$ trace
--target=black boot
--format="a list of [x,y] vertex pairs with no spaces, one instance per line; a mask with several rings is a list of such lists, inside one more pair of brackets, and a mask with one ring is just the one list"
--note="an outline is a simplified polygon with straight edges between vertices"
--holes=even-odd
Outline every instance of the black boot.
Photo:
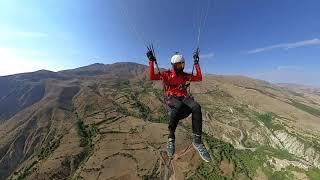
[[204,145],[201,140],[201,135],[195,135],[194,140],[192,143],[194,148],[196,149],[194,150],[197,150],[200,156],[203,160],[207,162],[211,161],[211,158],[209,153]]
[[194,137],[194,143],[199,144],[203,143],[202,142],[201,137],[201,135],[199,135],[195,134]]
[[174,155],[175,151],[175,139],[171,138],[168,138],[167,149],[167,154],[170,158],[171,157]]

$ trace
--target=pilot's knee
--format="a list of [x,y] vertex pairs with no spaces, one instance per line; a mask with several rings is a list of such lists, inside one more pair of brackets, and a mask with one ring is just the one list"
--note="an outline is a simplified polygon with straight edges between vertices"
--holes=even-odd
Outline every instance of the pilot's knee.
[[195,104],[192,108],[193,113],[195,111],[201,111],[201,107],[199,103],[195,103]]

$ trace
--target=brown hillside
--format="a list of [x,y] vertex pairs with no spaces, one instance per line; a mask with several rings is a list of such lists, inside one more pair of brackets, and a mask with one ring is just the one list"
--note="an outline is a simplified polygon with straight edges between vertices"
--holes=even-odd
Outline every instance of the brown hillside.
[[204,78],[203,82],[193,83],[191,91],[196,100],[201,104],[204,118],[204,141],[214,159],[211,163],[204,163],[190,145],[192,138],[190,117],[180,122],[177,132],[176,153],[171,161],[166,155],[165,148],[167,137],[167,118],[162,103],[161,83],[148,81],[146,66],[133,63],[117,63],[112,65],[96,64],[72,70],[62,71],[57,73],[45,71],[10,76],[0,77],[1,90],[0,97],[0,179],[62,179],[66,178],[75,179],[217,179],[225,178],[244,179],[261,177],[265,179],[306,177],[311,180],[320,175],[320,124],[320,110],[319,95],[312,92],[298,92],[292,89],[262,81],[239,76],[221,76],[209,75]]

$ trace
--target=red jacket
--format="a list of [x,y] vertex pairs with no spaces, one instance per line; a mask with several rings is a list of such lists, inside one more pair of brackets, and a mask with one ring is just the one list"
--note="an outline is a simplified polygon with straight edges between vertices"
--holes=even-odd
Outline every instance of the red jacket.
[[187,90],[184,85],[189,81],[202,81],[202,77],[201,70],[199,64],[195,64],[196,74],[197,75],[193,75],[186,73],[180,74],[176,74],[173,69],[171,69],[167,71],[161,72],[161,74],[155,74],[154,69],[154,61],[149,61],[149,74],[150,80],[162,80],[163,83],[165,87],[165,95],[168,96],[174,96],[176,97],[187,96],[188,94]]

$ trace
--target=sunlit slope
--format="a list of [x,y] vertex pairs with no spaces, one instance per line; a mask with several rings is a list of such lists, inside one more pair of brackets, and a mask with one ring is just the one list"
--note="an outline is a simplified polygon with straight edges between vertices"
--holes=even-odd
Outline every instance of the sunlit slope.
[[245,77],[207,75],[201,83],[193,83],[191,91],[196,100],[202,105],[204,124],[204,141],[213,157],[213,163],[204,163],[195,152],[190,144],[192,140],[191,121],[190,116],[181,122],[177,131],[176,156],[170,161],[166,155],[165,148],[167,137],[167,117],[162,104],[162,87],[160,83],[148,81],[146,66],[132,63],[122,63],[113,65],[103,65],[99,64],[58,73],[62,78],[53,77],[32,81],[43,84],[45,90],[42,98],[31,105],[20,110],[0,125],[0,143],[1,167],[0,177],[39,179],[59,179],[63,178],[80,179],[182,179],[186,178],[195,179],[222,178],[243,179],[295,179],[303,178],[316,179],[320,175],[319,142],[319,129],[320,115],[319,94],[311,92],[301,92]]

